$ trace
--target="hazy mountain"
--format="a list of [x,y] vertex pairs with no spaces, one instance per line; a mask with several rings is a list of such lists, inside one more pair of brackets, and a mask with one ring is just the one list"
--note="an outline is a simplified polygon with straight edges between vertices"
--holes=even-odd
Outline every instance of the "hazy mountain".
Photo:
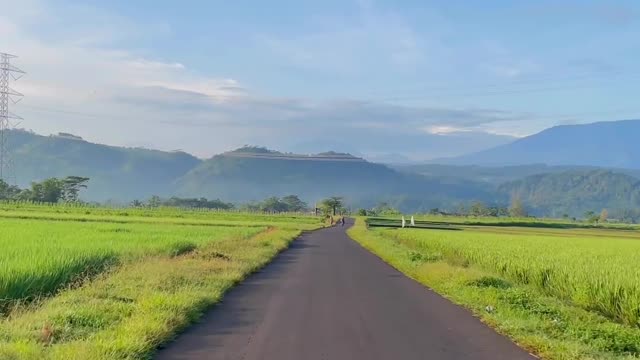
[[627,175],[605,170],[591,170],[589,171],[571,171],[558,173],[533,175],[521,179],[506,183],[498,187],[498,192],[511,196],[518,196],[534,214],[559,217],[565,214],[580,217],[587,211],[592,211],[599,213],[601,209],[608,209],[613,216],[621,216],[623,210],[631,210],[640,209],[640,179]]
[[85,176],[91,178],[88,189],[82,193],[84,198],[94,200],[129,200],[133,198],[143,198],[156,194],[170,194],[173,190],[173,182],[201,162],[198,158],[183,152],[167,152],[137,148],[126,148],[92,143],[70,134],[63,134],[52,136],[43,136],[20,130],[14,130],[9,133],[8,139],[13,165],[12,177],[19,186],[28,186],[30,182],[50,177],[62,177],[70,175]]
[[581,165],[628,168],[640,169],[640,146],[638,146],[638,137],[640,133],[640,120],[626,120],[624,121],[602,122],[583,125],[566,125],[553,127],[531,136],[517,140],[511,143],[483,151],[455,158],[441,160],[443,163],[454,164],[497,165],[509,165],[542,163],[550,165]]
[[640,181],[632,176],[640,176],[640,170],[617,169],[612,171],[583,166],[560,166],[532,165],[497,167],[438,165],[408,165],[392,168],[344,153],[330,151],[313,155],[300,155],[279,152],[257,147],[247,147],[215,156],[204,161],[183,152],[167,152],[137,148],[125,148],[91,143],[70,134],[43,136],[24,131],[10,131],[9,140],[17,183],[22,186],[43,178],[74,175],[91,177],[89,188],[81,196],[87,200],[108,200],[125,201],[148,198],[152,195],[218,198],[235,203],[263,199],[270,196],[298,195],[311,204],[327,196],[343,195],[353,207],[370,207],[384,201],[404,211],[426,211],[435,207],[452,210],[460,204],[479,200],[491,205],[506,205],[513,194],[519,194],[535,214],[559,216],[566,213],[576,217],[588,210],[611,209],[612,215],[621,214],[620,209],[640,209]]
[[640,177],[640,169],[605,168],[592,166],[583,166],[561,165],[552,166],[543,164],[517,165],[505,166],[454,165],[432,164],[392,164],[391,167],[400,171],[420,174],[427,176],[436,176],[471,180],[481,182],[485,182],[496,186],[501,184],[507,182],[538,174],[543,174],[558,173],[570,171],[587,171],[601,169],[608,169],[617,173],[626,174],[631,176]]
[[434,207],[445,207],[454,203],[471,199],[490,201],[495,200],[493,194],[487,187],[471,181],[459,180],[400,173],[383,165],[372,163],[347,154],[327,153],[314,156],[303,156],[249,148],[243,148],[238,150],[218,155],[200,164],[178,181],[178,194],[182,196],[202,196],[230,201],[246,201],[257,200],[270,196],[281,196],[289,194],[295,194],[312,203],[325,197],[335,195],[343,195],[353,206],[372,206],[381,201],[387,201],[403,209],[424,210]]
[[313,134],[314,139],[310,140],[290,139],[291,143],[273,144],[276,148],[303,154],[320,152],[329,149],[346,152],[379,162],[393,162],[422,161],[436,158],[457,156],[487,149],[512,142],[517,138],[509,136],[492,134],[478,131],[457,131],[442,133],[432,133],[419,129],[408,129],[400,133],[396,131],[387,132],[381,131],[369,131],[365,129],[347,129],[337,128],[334,130],[340,134],[339,138],[348,139],[348,143],[338,140],[336,134]]

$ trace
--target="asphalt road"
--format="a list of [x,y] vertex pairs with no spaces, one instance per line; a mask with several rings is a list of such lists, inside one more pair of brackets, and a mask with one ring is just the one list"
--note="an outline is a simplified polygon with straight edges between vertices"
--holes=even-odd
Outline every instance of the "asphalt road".
[[468,312],[400,273],[347,237],[344,227],[339,226],[305,234],[271,264],[229,292],[221,303],[212,309],[199,324],[192,327],[156,355],[160,360],[177,359],[312,360],[435,359],[514,360],[535,358],[486,326]]

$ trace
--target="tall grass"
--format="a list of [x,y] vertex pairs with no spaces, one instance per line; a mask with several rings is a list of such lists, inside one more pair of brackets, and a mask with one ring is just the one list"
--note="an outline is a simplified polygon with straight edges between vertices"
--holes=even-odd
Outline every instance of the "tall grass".
[[619,230],[561,230],[547,234],[526,229],[504,233],[499,230],[465,228],[465,231],[419,230],[415,229],[391,230],[375,230],[403,242],[409,242],[422,252],[458,265],[475,265],[498,274],[516,283],[533,286],[547,294],[557,297],[589,310],[593,310],[626,325],[640,326],[640,240],[640,233],[628,233],[618,236]]
[[199,318],[208,307],[220,301],[225,292],[252,272],[263,266],[299,234],[300,230],[271,229],[249,237],[233,236],[208,243],[183,256],[150,256],[128,262],[80,287],[66,290],[34,307],[15,312],[9,317],[0,320],[0,359],[50,360],[63,359],[91,360],[136,359],[149,359],[159,345],[168,341],[178,332]]
[[103,271],[113,264],[150,255],[160,255],[175,256],[196,248],[201,245],[231,237],[247,237],[263,231],[265,227],[239,227],[183,226],[167,224],[153,224],[155,225],[68,222],[33,220],[0,219],[0,280],[0,309],[5,308],[13,302],[19,300],[27,300],[51,294],[68,284]]
[[275,215],[217,211],[187,210],[169,207],[151,208],[118,208],[76,204],[39,204],[31,202],[5,202],[0,203],[0,314],[6,311],[14,303],[50,295],[68,285],[102,272],[115,264],[146,256],[165,255],[169,257],[179,255],[220,239],[247,238],[273,226],[285,229],[311,229],[320,226],[321,218],[296,214],[283,214]]

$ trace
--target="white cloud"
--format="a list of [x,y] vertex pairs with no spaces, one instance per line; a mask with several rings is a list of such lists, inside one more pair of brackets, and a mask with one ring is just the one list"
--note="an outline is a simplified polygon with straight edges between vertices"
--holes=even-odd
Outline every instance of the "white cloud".
[[[26,95],[24,102],[14,109],[26,118],[21,125],[42,133],[73,132],[89,140],[119,145],[148,145],[167,150],[182,149],[204,157],[248,143],[268,145],[279,148],[292,148],[311,136],[318,142],[339,138],[362,149],[388,151],[394,148],[417,152],[422,148],[440,156],[473,148],[473,139],[449,147],[443,142],[434,143],[424,129],[439,129],[441,135],[452,129],[458,131],[504,121],[518,121],[521,117],[517,114],[488,109],[457,109],[426,107],[411,107],[382,103],[344,100],[338,101],[319,101],[310,99],[273,97],[256,94],[236,80],[228,77],[213,78],[199,75],[177,59],[163,60],[143,56],[133,50],[112,46],[124,30],[134,33],[142,25],[132,26],[118,16],[98,15],[88,7],[80,10],[87,25],[95,15],[102,29],[115,29],[113,34],[103,31],[79,31],[76,23],[72,32],[60,31],[63,36],[55,41],[31,30],[31,24],[41,21],[50,23],[54,17],[42,3],[34,1],[24,4],[23,14],[11,22],[0,15],[0,28],[5,36],[0,39],[0,49],[7,48],[21,56],[16,63],[29,73],[14,86]],[[371,52],[386,54],[385,62],[395,66],[410,66],[422,56],[420,41],[409,27],[393,14],[379,14],[365,7],[361,20],[353,24],[343,23],[333,31],[326,28],[319,32],[288,39],[264,37],[264,44],[301,66],[320,67],[334,71],[357,69],[361,54]],[[494,140],[483,138],[483,146]],[[331,46],[336,47],[334,52],[324,51]]]
[[428,126],[423,128],[423,130],[430,134],[439,135],[445,135],[459,133],[464,132],[468,132],[473,131],[470,129],[462,128],[451,126],[441,126],[435,125],[437,126]]

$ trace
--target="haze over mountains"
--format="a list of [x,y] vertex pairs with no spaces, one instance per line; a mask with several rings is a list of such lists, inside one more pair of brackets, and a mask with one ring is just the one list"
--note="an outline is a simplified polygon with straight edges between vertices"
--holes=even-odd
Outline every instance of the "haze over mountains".
[[441,207],[473,197],[487,201],[491,200],[492,193],[487,186],[471,181],[444,181],[438,177],[430,177],[398,172],[383,165],[372,163],[347,154],[326,153],[310,157],[286,154],[257,148],[243,148],[228,153],[217,155],[203,162],[177,181],[177,193],[182,196],[203,196],[230,201],[246,201],[257,200],[270,196],[283,196],[289,194],[296,194],[312,202],[334,194],[343,195],[349,203],[369,208],[382,200],[399,207],[426,210],[435,207]]
[[314,140],[292,140],[292,144],[274,144],[273,147],[284,151],[290,151],[296,153],[316,153],[331,150],[350,153],[374,162],[391,163],[412,163],[439,158],[463,155],[510,143],[517,139],[513,136],[492,134],[478,131],[451,131],[444,129],[438,129],[411,131],[407,129],[406,133],[402,134],[367,131],[363,134],[357,134],[337,128],[334,134],[314,134]]
[[247,147],[202,160],[186,153],[117,147],[91,143],[69,134],[47,136],[16,130],[10,134],[15,180],[21,187],[45,178],[73,175],[90,177],[89,189],[82,194],[86,200],[123,202],[147,198],[151,195],[218,198],[232,202],[247,202],[271,196],[297,195],[311,203],[327,196],[344,195],[353,207],[369,207],[384,201],[405,211],[426,211],[435,207],[452,210],[479,200],[489,205],[507,205],[514,195],[521,197],[532,213],[539,215],[563,215],[580,216],[587,209],[594,211],[609,207],[613,214],[640,207],[640,197],[625,194],[637,194],[640,174],[640,147],[636,145],[636,134],[640,134],[640,121],[615,122],[555,127],[508,144],[457,158],[447,159],[445,164],[402,165],[389,167],[364,160],[353,155],[330,152],[309,156],[282,153],[257,147]]
[[536,134],[520,139],[508,144],[471,154],[449,159],[443,159],[439,161],[451,164],[496,165],[542,164],[553,165],[582,165],[640,169],[640,146],[638,145],[640,133],[640,120],[624,120],[626,121],[602,122],[583,125],[565,125],[553,127]]

